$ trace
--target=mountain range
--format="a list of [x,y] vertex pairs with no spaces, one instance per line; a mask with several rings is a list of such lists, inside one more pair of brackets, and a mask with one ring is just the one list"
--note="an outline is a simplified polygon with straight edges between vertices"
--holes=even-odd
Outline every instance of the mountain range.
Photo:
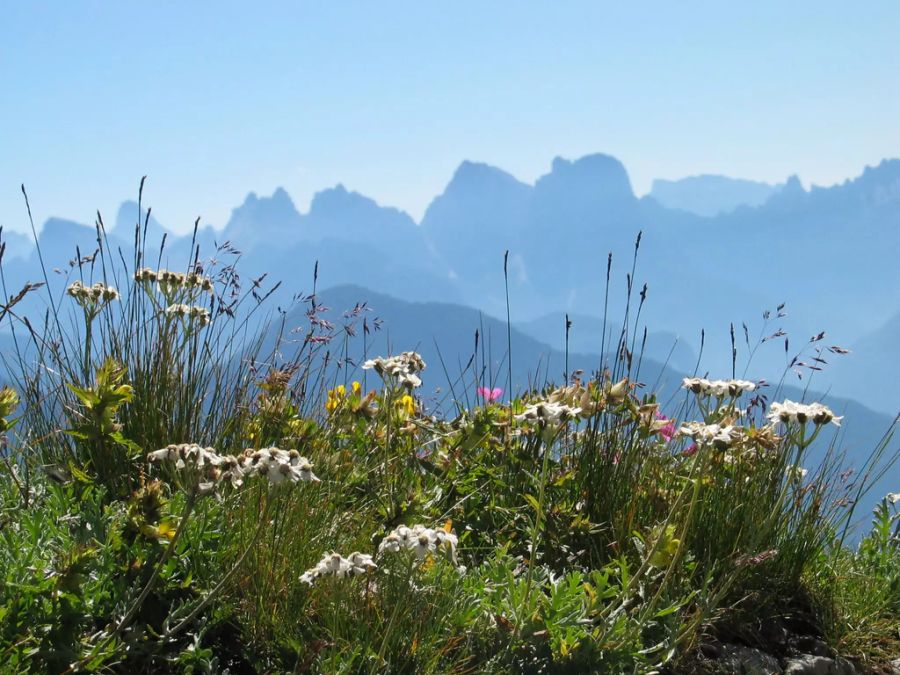
[[[193,237],[175,236],[150,215],[147,233],[148,247],[155,251],[165,235],[166,248],[146,264],[180,268],[192,256],[191,241],[206,258],[225,242],[239,253],[244,278],[263,276],[284,281],[275,298],[285,308],[295,294],[312,289],[314,267],[318,265],[318,288],[351,283],[407,301],[456,303],[504,317],[508,306],[515,325],[555,348],[565,347],[565,313],[573,317],[569,351],[580,351],[598,343],[605,326],[620,324],[625,314],[636,239],[642,233],[631,285],[629,319],[650,327],[649,353],[682,368],[700,358],[700,370],[720,373],[732,371],[731,325],[736,326],[737,370],[753,377],[774,377],[810,337],[826,329],[829,343],[854,348],[837,367],[815,375],[817,384],[891,414],[900,408],[895,382],[900,381],[896,336],[900,313],[900,281],[895,257],[900,249],[900,160],[887,160],[838,186],[805,189],[795,176],[776,186],[711,176],[655,184],[649,196],[636,197],[625,167],[611,155],[595,154],[573,160],[555,158],[548,172],[531,184],[487,164],[464,161],[418,223],[407,214],[339,185],[316,194],[306,214],[301,212],[283,188],[266,197],[250,193],[222,229],[203,224]],[[40,230],[38,241],[45,265],[65,276],[67,263],[96,249],[97,229],[53,217]],[[4,267],[8,289],[39,276],[39,256],[16,232],[6,232]],[[138,204],[126,202],[103,232],[113,249],[132,250]],[[782,336],[754,350],[759,337],[787,332],[788,350]],[[762,313],[786,302],[788,307],[762,320]],[[606,289],[608,254],[612,254],[609,296]],[[647,283],[646,301],[637,313],[643,284]]]

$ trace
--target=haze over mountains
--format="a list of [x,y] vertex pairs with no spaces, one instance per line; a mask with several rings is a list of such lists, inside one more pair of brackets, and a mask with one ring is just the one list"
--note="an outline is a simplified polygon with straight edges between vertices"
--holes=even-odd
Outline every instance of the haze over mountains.
[[733,178],[717,175],[700,175],[673,181],[662,179],[654,179],[649,196],[667,208],[681,210],[703,216],[714,216],[731,212],[741,207],[757,207],[762,205],[783,188],[784,184],[771,185],[767,183]]
[[[900,277],[896,260],[900,245],[900,160],[887,160],[838,186],[805,190],[795,176],[778,187],[721,177],[701,177],[655,184],[650,196],[636,197],[624,166],[612,156],[597,154],[575,160],[555,159],[548,173],[530,185],[489,164],[463,162],[417,224],[408,214],[338,185],[315,195],[307,213],[301,213],[283,188],[266,197],[250,193],[221,230],[204,224],[196,233],[202,259],[226,240],[242,252],[240,267],[245,278],[266,274],[285,283],[276,299],[285,306],[294,293],[311,290],[314,264],[319,263],[319,288],[351,283],[407,301],[457,303],[505,318],[504,252],[509,251],[507,266],[511,316],[518,327],[557,349],[565,345],[565,313],[571,317],[570,350],[598,352],[602,336],[608,252],[614,254],[608,314],[609,325],[621,325],[636,235],[643,232],[632,291],[632,322],[643,283],[649,285],[639,321],[649,327],[651,356],[684,369],[700,352],[700,330],[706,329],[700,369],[718,375],[731,373],[730,323],[737,327],[739,375],[758,338],[783,328],[790,335],[789,356],[821,329],[829,332],[827,343],[859,348],[833,373],[816,374],[816,383],[890,414],[900,408],[895,382],[900,381],[896,330],[900,317]],[[47,220],[38,238],[47,267],[63,268],[78,247],[83,256],[96,248],[95,228],[55,218]],[[21,234],[4,231],[7,252],[3,263],[8,286],[38,277],[38,258]],[[756,351],[746,376],[777,379],[786,364],[783,337]],[[133,247],[137,204],[127,201],[105,231],[113,247]],[[191,238],[168,235],[162,266],[184,267],[190,254]],[[786,301],[786,316],[762,325],[761,313]],[[147,240],[156,247],[166,229],[152,218]],[[423,342],[442,326],[422,325]],[[750,346],[744,344],[743,322],[747,323]],[[853,364],[877,364],[856,370]]]

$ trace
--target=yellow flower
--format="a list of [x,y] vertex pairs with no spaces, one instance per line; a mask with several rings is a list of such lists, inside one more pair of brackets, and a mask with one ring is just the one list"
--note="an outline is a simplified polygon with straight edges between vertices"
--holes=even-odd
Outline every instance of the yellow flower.
[[343,385],[339,385],[328,392],[328,396],[325,407],[328,412],[332,412],[339,407],[346,396],[346,387]]
[[352,388],[352,393],[355,395],[359,396],[361,392],[361,383],[357,381],[353,381],[351,386]]
[[397,410],[408,417],[414,414],[416,409],[415,400],[408,394],[406,394],[396,401]]

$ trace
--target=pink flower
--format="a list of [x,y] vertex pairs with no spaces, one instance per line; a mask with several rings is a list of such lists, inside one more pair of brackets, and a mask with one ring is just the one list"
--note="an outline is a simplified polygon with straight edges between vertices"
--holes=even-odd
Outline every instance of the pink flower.
[[[673,439],[677,432],[675,424],[671,422],[659,429],[657,433],[667,442],[669,442]],[[657,411],[656,415],[656,419],[665,421],[671,419]]]
[[478,387],[476,391],[478,396],[482,397],[486,402],[490,403],[499,400],[503,393],[503,389],[498,387],[493,388],[485,387]]
[[681,452],[681,456],[693,456],[697,451],[698,447],[696,443],[694,443]]

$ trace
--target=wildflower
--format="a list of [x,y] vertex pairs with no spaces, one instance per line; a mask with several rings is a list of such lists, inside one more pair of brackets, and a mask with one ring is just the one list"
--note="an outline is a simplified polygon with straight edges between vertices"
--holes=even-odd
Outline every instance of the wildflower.
[[810,421],[819,426],[831,422],[840,427],[840,421],[844,418],[835,415],[828,407],[820,403],[804,404],[786,400],[782,403],[773,403],[767,418],[774,424],[780,421],[786,424],[793,422],[803,425]]
[[186,277],[183,273],[171,271],[164,269],[160,269],[157,273],[157,284],[160,292],[164,295],[171,296],[178,292],[184,286]]
[[609,386],[607,393],[609,399],[615,402],[620,402],[624,400],[628,392],[628,378],[624,378],[616,383]]
[[193,306],[179,303],[175,303],[168,306],[165,311],[168,316],[176,317],[182,319],[187,319],[191,321],[196,321],[201,328],[207,325],[210,321],[210,314],[208,309],[198,306]]
[[249,449],[245,451],[240,464],[246,476],[266,476],[272,485],[279,484],[285,481],[294,482],[320,482],[319,478],[313,473],[313,465],[307,458],[302,456],[295,450],[285,450],[275,447],[267,447],[259,450]]
[[893,505],[900,501],[900,492],[895,493],[888,493],[885,498],[891,505]]
[[193,443],[169,444],[164,448],[148,453],[148,460],[152,463],[168,462],[174,464],[175,469],[183,474],[188,483],[193,484],[201,495],[212,493],[220,486],[229,485],[234,488],[239,488],[243,483],[244,472],[237,457],[219,455],[214,448],[201,446]]
[[357,381],[352,381],[351,388],[353,395],[360,396],[362,387],[361,383]]
[[411,416],[415,413],[416,407],[415,400],[409,394],[405,394],[401,398],[397,400],[395,405],[400,413],[407,417]]
[[689,389],[694,393],[701,396],[714,396],[718,398],[723,398],[727,396],[736,397],[745,392],[751,392],[755,390],[757,385],[752,382],[743,380],[710,380],[703,378],[692,377],[683,379],[682,388]]
[[421,386],[422,382],[417,374],[427,367],[419,353],[408,351],[397,356],[385,358],[381,357],[368,360],[363,364],[362,369],[374,369],[386,382],[395,381],[409,389]]
[[343,578],[348,576],[359,575],[377,567],[370,555],[354,552],[346,559],[338,553],[333,552],[324,556],[316,566],[306,571],[299,579],[303,582],[312,585],[320,576],[331,575]]
[[184,278],[183,283],[183,287],[190,289],[198,289],[205,292],[212,293],[214,289],[212,280],[196,272],[188,273]]
[[669,418],[657,411],[655,414],[657,422],[656,423],[657,425],[664,422],[667,423],[664,425],[655,429],[657,434],[663,438],[666,442],[670,442],[674,438],[677,433],[677,430],[673,421]]
[[723,449],[729,447],[736,439],[741,430],[731,425],[709,424],[705,424],[701,422],[688,422],[680,428],[679,433],[684,436],[692,438],[697,445],[711,445],[719,449]]
[[808,473],[808,470],[802,467],[795,465],[790,465],[785,467],[785,475],[791,480],[801,481]]
[[13,389],[5,385],[4,387],[0,388],[0,418],[8,416],[18,407],[19,399],[17,392]]
[[115,288],[98,282],[90,287],[84,286],[81,281],[77,280],[67,287],[66,292],[69,296],[73,298],[90,314],[95,315],[104,306],[110,302],[119,299],[119,293]]
[[150,268],[144,267],[135,272],[134,279],[137,282],[142,282],[151,283],[157,281],[157,273]]
[[528,405],[524,411],[515,418],[521,421],[536,421],[545,424],[551,424],[556,425],[562,422],[573,419],[581,412],[581,408],[558,403],[554,403],[547,401],[541,401]]
[[325,405],[325,407],[328,412],[332,412],[340,407],[346,395],[346,389],[344,385],[339,385],[328,392],[327,399]]
[[498,387],[491,388],[487,387],[478,387],[476,391],[477,395],[484,399],[486,403],[491,403],[500,399],[503,393],[503,389]]
[[398,553],[405,550],[413,552],[418,559],[422,560],[440,550],[446,552],[453,563],[458,564],[456,551],[458,543],[457,536],[448,531],[450,526],[448,522],[445,529],[433,529],[417,523],[411,528],[402,524],[385,536],[379,546],[379,554],[386,553]]

